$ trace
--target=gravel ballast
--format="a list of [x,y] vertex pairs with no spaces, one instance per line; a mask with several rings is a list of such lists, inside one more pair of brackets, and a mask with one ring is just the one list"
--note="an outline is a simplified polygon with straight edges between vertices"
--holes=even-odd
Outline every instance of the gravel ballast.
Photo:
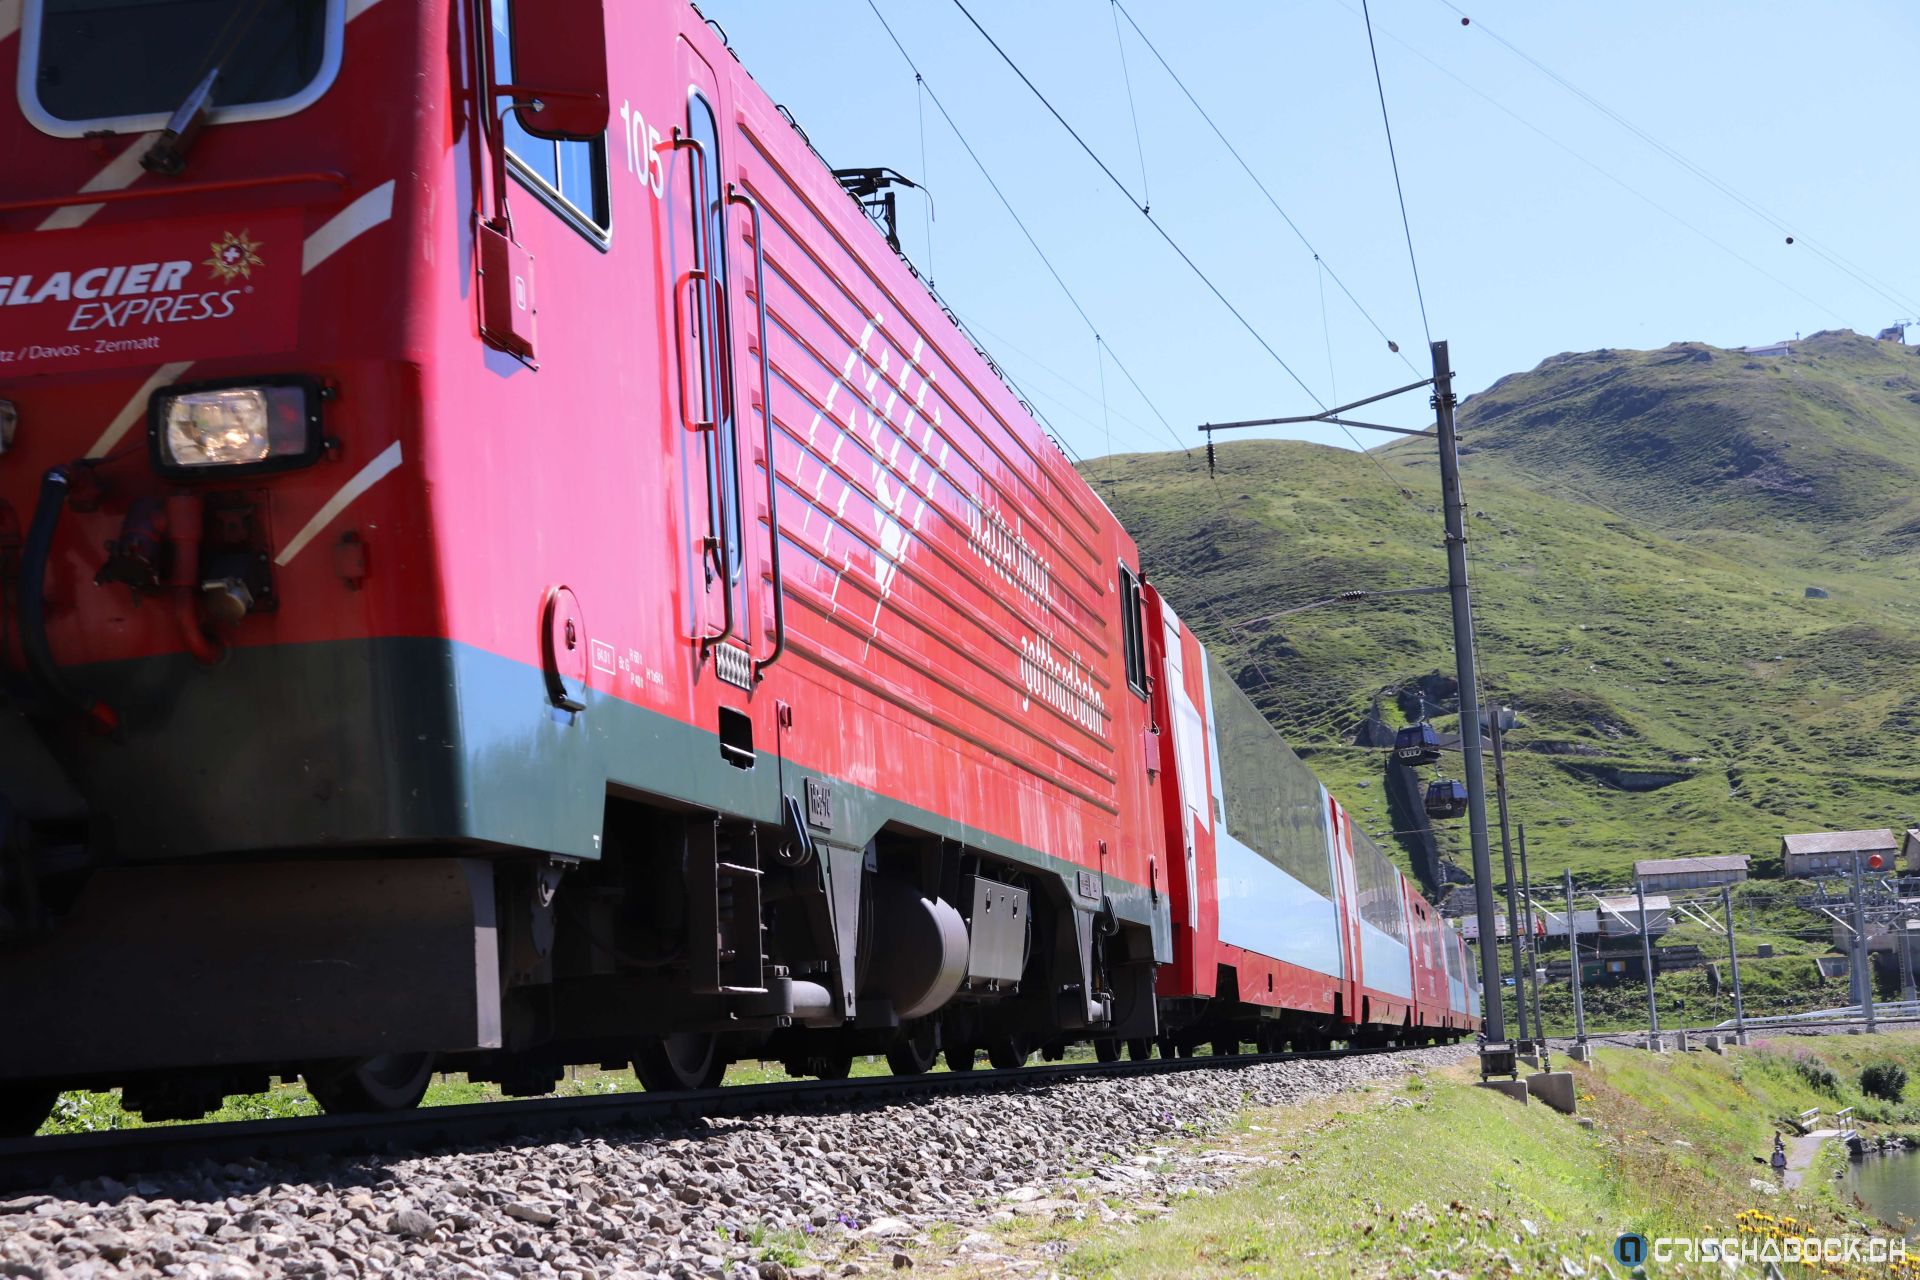
[[271,1276],[590,1277],[658,1276],[766,1280],[849,1274],[912,1266],[911,1248],[935,1223],[974,1228],[1016,1215],[1113,1210],[1076,1199],[1064,1182],[1076,1170],[1075,1190],[1132,1199],[1168,1182],[1206,1186],[1232,1177],[1231,1161],[1164,1160],[1166,1140],[1214,1130],[1250,1107],[1288,1105],[1466,1059],[1471,1048],[1449,1047],[1385,1055],[1057,1083],[999,1093],[938,1096],[863,1109],[702,1121],[672,1128],[574,1135],[565,1141],[450,1154],[198,1167],[125,1185],[105,1179],[0,1201],[0,1276],[52,1280],[157,1275],[229,1280]]

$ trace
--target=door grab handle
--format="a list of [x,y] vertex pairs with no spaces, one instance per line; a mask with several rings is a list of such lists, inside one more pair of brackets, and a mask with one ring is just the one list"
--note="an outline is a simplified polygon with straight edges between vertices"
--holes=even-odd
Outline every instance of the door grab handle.
[[[709,573],[716,569],[723,586],[722,626],[718,632],[699,636],[703,655],[731,636],[734,629],[734,598],[731,569],[725,543],[729,517],[725,487],[719,481],[720,434],[716,428],[726,387],[720,360],[718,334],[721,323],[721,297],[716,286],[707,202],[708,157],[703,143],[675,127],[671,141],[672,148],[692,152],[691,214],[694,265],[688,274],[688,283],[697,279],[706,292],[706,324],[700,327],[699,339],[707,418],[689,425],[704,432],[703,454],[706,465],[710,533],[705,542],[710,561]],[[675,294],[677,311],[683,287],[677,284]],[[684,420],[685,382],[681,387]]]
[[753,240],[761,394],[770,542],[770,569],[772,578],[774,637],[773,647],[765,658],[755,658],[751,666],[755,682],[783,655],[786,645],[783,578],[781,564],[781,538],[777,502],[778,481],[775,454],[775,434],[770,385],[770,353],[767,337],[767,314],[763,222],[760,203],[739,184],[728,183],[727,201],[745,206],[749,210]]

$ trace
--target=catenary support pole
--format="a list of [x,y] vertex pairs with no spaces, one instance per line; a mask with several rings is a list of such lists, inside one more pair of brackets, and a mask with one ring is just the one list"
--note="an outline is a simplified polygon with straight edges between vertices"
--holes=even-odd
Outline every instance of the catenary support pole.
[[1514,858],[1510,838],[1505,780],[1501,705],[1497,699],[1489,703],[1487,720],[1494,764],[1496,801],[1504,868],[1512,970],[1517,1011],[1518,1040],[1523,1044],[1530,1041],[1526,977],[1523,967],[1523,941],[1516,899],[1517,889]]
[[1916,998],[1912,955],[1910,922],[1904,907],[1899,901],[1899,879],[1894,879],[1897,912],[1896,922],[1900,929],[1902,960],[1902,1000],[1911,1006]]
[[1642,946],[1649,1024],[1649,1041],[1660,1035],[1657,1011],[1651,941],[1651,932],[1647,914],[1643,878],[1636,875],[1635,884],[1638,903],[1638,925]]
[[1731,908],[1730,886],[1722,886],[1723,913],[1725,921],[1735,1012],[1736,1034],[1744,1034],[1744,1010],[1738,961],[1733,914]]
[[1533,926],[1536,919],[1528,863],[1525,825],[1521,823],[1517,826],[1522,894],[1522,900],[1525,905],[1528,924],[1526,935],[1527,976],[1532,1008],[1532,1026],[1537,1047],[1542,1055],[1542,1066],[1546,1066],[1547,1049],[1540,1004],[1540,965],[1538,937]]
[[1563,870],[1563,884],[1566,903],[1571,971],[1571,984],[1577,1043],[1584,1046],[1586,1042],[1580,957],[1578,953],[1578,937],[1575,922],[1575,901],[1571,870]]
[[1449,584],[1461,709],[1461,733],[1469,807],[1469,835],[1472,855],[1483,994],[1484,1042],[1481,1059],[1482,1077],[1492,1074],[1517,1075],[1517,1066],[1506,1033],[1504,1001],[1500,980],[1481,749],[1472,616],[1466,556],[1464,503],[1460,488],[1448,343],[1440,341],[1431,343],[1438,448],[1442,479]]
[[1875,1030],[1875,1014],[1871,990],[1872,980],[1868,942],[1864,921],[1862,884],[1863,858],[1856,851],[1853,855],[1853,870],[1851,890],[1851,911],[1856,960],[1854,967],[1854,985],[1869,1034]]

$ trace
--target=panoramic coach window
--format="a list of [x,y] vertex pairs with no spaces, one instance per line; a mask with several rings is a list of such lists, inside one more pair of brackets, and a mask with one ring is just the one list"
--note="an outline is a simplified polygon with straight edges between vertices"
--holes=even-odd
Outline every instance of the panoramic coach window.
[[[520,123],[516,113],[507,110],[502,117],[509,155],[517,174],[565,216],[601,238],[611,225],[605,137],[584,141],[554,141],[533,136]],[[513,68],[510,36],[512,0],[491,0],[493,74],[497,84],[512,84]]]
[[1141,588],[1138,577],[1124,563],[1119,565],[1119,591],[1123,642],[1127,683],[1134,692],[1143,697],[1147,695],[1147,666],[1145,654]]
[[22,66],[19,96],[24,114],[43,131],[71,137],[109,126],[120,133],[160,128],[212,72],[213,122],[250,120],[290,114],[316,100],[330,85],[340,64],[344,0],[145,0],[24,0]]

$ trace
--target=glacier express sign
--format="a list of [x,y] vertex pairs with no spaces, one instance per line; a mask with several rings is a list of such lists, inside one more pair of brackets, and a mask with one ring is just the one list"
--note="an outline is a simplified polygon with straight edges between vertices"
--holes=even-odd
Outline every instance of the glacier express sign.
[[0,378],[276,351],[292,347],[296,332],[302,238],[300,214],[287,212],[259,216],[206,218],[55,231],[14,239],[0,259]]

